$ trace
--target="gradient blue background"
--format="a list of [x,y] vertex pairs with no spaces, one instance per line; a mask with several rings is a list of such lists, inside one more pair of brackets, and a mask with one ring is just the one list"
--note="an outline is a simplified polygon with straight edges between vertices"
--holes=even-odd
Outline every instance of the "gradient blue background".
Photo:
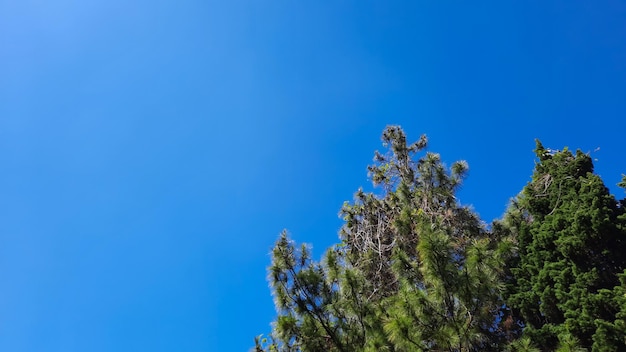
[[534,138],[541,138],[547,147],[592,150],[597,170],[620,199],[625,193],[614,186],[626,170],[626,1],[497,1],[475,2],[417,1],[239,1],[138,1],[0,0],[0,351],[247,351],[255,335],[269,332],[274,310],[265,272],[271,246],[284,227],[298,240],[313,243],[316,257],[337,238],[339,207],[360,186],[367,186],[366,168],[379,144],[380,133],[387,124],[401,124],[412,141],[425,132],[445,161],[467,160],[472,170],[459,199],[474,206],[487,222],[501,215],[510,199],[528,182],[534,163]]

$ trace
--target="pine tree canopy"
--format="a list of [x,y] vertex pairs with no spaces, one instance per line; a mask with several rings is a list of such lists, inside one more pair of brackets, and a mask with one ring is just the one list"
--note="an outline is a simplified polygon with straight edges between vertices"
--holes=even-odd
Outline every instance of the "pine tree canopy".
[[[278,314],[269,335],[256,337],[254,351],[326,351],[331,352],[392,351],[626,351],[626,200],[617,201],[594,171],[591,158],[586,153],[547,149],[537,140],[535,152],[538,159],[531,180],[513,200],[502,219],[487,226],[472,209],[459,203],[455,195],[468,172],[467,162],[459,161],[446,168],[438,154],[428,151],[425,135],[410,144],[399,126],[390,126],[382,133],[384,152],[375,151],[374,164],[368,167],[370,178],[379,191],[371,194],[358,189],[352,202],[346,202],[339,213],[345,222],[339,234],[340,243],[328,249],[320,261],[314,261],[307,245],[295,245],[283,231],[274,247],[268,275]],[[626,188],[626,175],[619,186]]]

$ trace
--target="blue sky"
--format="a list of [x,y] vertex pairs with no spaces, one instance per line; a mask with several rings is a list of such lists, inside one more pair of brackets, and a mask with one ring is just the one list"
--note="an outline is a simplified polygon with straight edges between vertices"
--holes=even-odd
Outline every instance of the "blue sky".
[[553,149],[567,146],[593,152],[597,170],[619,198],[625,194],[614,186],[626,170],[623,148],[626,135],[626,7],[625,1],[489,1],[480,3],[429,1],[143,1],[0,0],[0,289],[0,351],[246,351],[255,335],[268,332],[275,313],[266,278],[270,247],[284,227],[298,240],[312,243],[317,256],[337,239],[339,207],[360,186],[367,186],[366,170],[386,124],[401,124],[411,140],[426,132],[431,140],[430,149],[441,153],[444,161],[468,160],[471,172],[459,199],[475,208],[487,222],[502,215],[508,201],[527,182],[532,171],[534,137]]

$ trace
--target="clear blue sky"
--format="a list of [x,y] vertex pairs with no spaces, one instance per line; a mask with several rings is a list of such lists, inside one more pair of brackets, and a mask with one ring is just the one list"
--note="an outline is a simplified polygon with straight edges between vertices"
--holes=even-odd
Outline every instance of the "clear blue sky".
[[620,199],[625,194],[614,186],[626,170],[626,1],[496,1],[478,2],[412,1],[242,1],[0,0],[0,271],[0,350],[13,352],[186,351],[247,351],[255,335],[268,332],[275,312],[265,276],[270,247],[284,227],[298,240],[313,243],[316,256],[337,239],[339,206],[361,185],[367,186],[366,171],[386,124],[402,124],[411,140],[426,132],[446,162],[467,159],[472,170],[460,197],[463,203],[472,204],[487,222],[502,215],[508,200],[527,182],[532,171],[534,138],[553,148],[571,147],[593,152],[598,171]]

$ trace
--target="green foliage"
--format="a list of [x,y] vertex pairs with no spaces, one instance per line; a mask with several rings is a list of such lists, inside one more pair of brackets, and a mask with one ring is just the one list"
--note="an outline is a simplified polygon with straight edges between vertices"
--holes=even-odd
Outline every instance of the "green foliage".
[[531,339],[527,336],[525,336],[513,342],[509,345],[509,350],[513,352],[541,352],[541,350],[534,346]]
[[374,164],[368,167],[370,178],[380,191],[376,193],[356,192],[354,202],[345,202],[340,212],[345,222],[340,232],[341,243],[328,249],[320,263],[312,260],[307,246],[296,246],[283,232],[273,249],[269,277],[277,310],[277,317],[270,336],[254,339],[256,351],[526,351],[626,351],[626,262],[626,226],[625,201],[617,202],[594,172],[591,159],[581,152],[553,151],[545,148],[537,141],[536,155],[539,159],[531,181],[515,199],[503,218],[487,229],[472,209],[458,204],[455,195],[469,169],[463,160],[445,168],[438,154],[425,151],[428,141],[424,135],[416,143],[408,144],[404,133],[398,126],[390,126],[383,132],[382,141],[388,152],[375,154]]
[[[502,286],[500,280],[500,270],[502,263],[488,238],[472,240],[465,247],[465,255],[463,259],[457,257],[457,241],[440,229],[432,229],[427,227],[422,230],[418,250],[419,262],[401,266],[419,271],[421,275],[416,277],[410,273],[397,272],[396,276],[401,278],[399,293],[386,299],[389,315],[385,328],[391,341],[405,350],[436,350],[459,351],[487,350],[498,345],[493,329],[496,325],[495,319],[503,303],[500,298]],[[399,262],[407,262],[407,257],[399,258]]]
[[[386,154],[375,152],[374,164],[367,168],[374,184],[383,189],[383,194],[379,196],[359,190],[355,195],[354,204],[345,204],[340,213],[346,222],[339,235],[348,248],[348,260],[365,275],[370,298],[381,299],[397,292],[399,283],[392,270],[392,256],[397,248],[413,260],[417,260],[417,245],[419,241],[419,230],[422,223],[438,224],[447,229],[460,242],[458,248],[462,252],[464,240],[485,234],[477,216],[468,208],[459,206],[454,195],[469,168],[464,161],[454,163],[449,171],[444,167],[438,154],[424,151],[427,146],[427,139],[423,135],[417,142],[407,145],[404,133],[398,126],[389,126],[382,135],[383,145],[389,148]],[[421,158],[416,158],[419,152],[424,152]]]
[[620,181],[617,185],[620,187],[625,189],[626,191],[626,175],[622,175],[621,183]]
[[[607,332],[606,322],[615,320],[616,308],[606,304],[607,294],[604,290],[611,290],[619,283],[617,275],[626,267],[626,236],[624,224],[624,210],[608,191],[599,176],[594,174],[591,158],[579,151],[574,154],[568,151],[550,151],[537,142],[536,154],[539,160],[531,181],[517,198],[509,211],[510,216],[509,227],[515,231],[519,249],[517,261],[511,268],[512,275],[507,300],[525,324],[524,334],[543,347],[549,349],[555,348],[563,336],[579,341],[581,346],[597,350],[607,341],[595,336]],[[612,345],[613,350],[626,347],[622,344]],[[593,344],[596,340],[604,342]]]
[[336,249],[329,249],[323,263],[311,261],[309,249],[304,245],[297,249],[284,232],[275,245],[272,255],[273,261],[268,273],[273,290],[276,306],[279,314],[269,341],[257,341],[257,350],[296,351],[356,351],[355,346],[363,345],[365,329],[364,315],[369,309],[368,304],[358,293],[363,283],[358,276],[345,268]]

